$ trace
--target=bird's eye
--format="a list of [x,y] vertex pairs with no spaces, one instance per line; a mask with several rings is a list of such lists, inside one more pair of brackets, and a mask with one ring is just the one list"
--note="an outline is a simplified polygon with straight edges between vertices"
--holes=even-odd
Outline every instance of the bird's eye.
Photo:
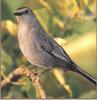
[[25,14],[28,14],[28,10],[27,11],[26,9]]

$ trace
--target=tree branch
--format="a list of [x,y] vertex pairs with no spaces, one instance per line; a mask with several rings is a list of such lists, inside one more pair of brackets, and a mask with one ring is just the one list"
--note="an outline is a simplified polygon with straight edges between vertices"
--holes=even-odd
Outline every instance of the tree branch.
[[1,81],[1,86],[0,84],[1,88],[2,89],[9,84],[12,83],[12,79],[17,76],[27,76],[31,79],[32,83],[35,87],[35,89],[36,87],[39,94],[39,97],[44,99],[47,98],[47,97],[42,85],[42,81],[40,79],[38,74],[34,71],[27,69],[23,66],[21,66],[19,67],[9,74],[10,75]]

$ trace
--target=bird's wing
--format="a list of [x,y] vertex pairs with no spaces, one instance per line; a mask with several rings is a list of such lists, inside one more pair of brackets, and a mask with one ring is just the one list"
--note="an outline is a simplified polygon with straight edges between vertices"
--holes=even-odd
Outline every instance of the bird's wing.
[[72,60],[70,58],[61,46],[51,37],[46,33],[45,32],[45,31],[41,29],[43,28],[41,28],[37,30],[37,28],[35,29],[36,28],[30,30],[32,31],[29,32],[33,33],[34,40],[36,41],[35,46],[36,44],[38,48],[41,49],[42,49],[51,55],[63,60],[67,62],[70,62]]
[[58,58],[59,58],[67,62],[70,62],[70,58],[69,57],[62,47],[54,40],[53,41],[52,37],[50,37],[46,36],[48,37],[44,39],[43,38],[42,43],[40,43],[41,48],[42,48],[47,52],[52,55],[57,57]]

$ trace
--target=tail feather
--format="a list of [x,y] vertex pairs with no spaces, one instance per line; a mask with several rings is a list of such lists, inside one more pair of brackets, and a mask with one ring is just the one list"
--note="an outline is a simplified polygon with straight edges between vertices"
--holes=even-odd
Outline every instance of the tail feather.
[[82,69],[78,66],[76,64],[72,63],[72,71],[76,72],[85,78],[89,81],[95,86],[96,86],[97,82],[97,80],[94,78],[89,74]]

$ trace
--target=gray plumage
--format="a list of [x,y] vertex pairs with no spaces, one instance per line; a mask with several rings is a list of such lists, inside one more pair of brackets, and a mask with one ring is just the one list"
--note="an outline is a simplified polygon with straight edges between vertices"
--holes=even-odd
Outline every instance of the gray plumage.
[[74,63],[73,62],[67,54],[59,44],[50,36],[46,33],[39,23],[35,15],[29,8],[23,7],[22,8],[18,8],[15,12],[14,14],[17,16],[18,20],[18,35],[19,45],[21,50],[23,54],[31,64],[38,66],[42,66],[51,68],[56,67],[60,67],[64,69],[65,70],[67,69],[78,73],[86,78],[94,84],[96,84],[96,82],[94,78],[93,78],[88,74],[81,69]]
[[[19,20],[20,18],[19,22],[18,33],[18,37],[20,48],[24,55],[28,60],[31,63],[35,65],[50,67],[59,67],[60,65],[61,64],[61,66],[65,66],[61,60],[64,60],[65,61],[68,63],[70,60],[70,58],[63,52],[65,52],[52,38],[52,37],[47,34],[43,29],[37,20],[35,15],[33,14],[31,10],[28,11],[30,12],[28,12],[30,16],[29,16],[25,14],[21,16],[19,16]],[[25,10],[29,8],[24,8],[22,11],[22,9],[20,10],[19,8],[19,12],[25,11]],[[61,63],[59,62],[61,61]]]

